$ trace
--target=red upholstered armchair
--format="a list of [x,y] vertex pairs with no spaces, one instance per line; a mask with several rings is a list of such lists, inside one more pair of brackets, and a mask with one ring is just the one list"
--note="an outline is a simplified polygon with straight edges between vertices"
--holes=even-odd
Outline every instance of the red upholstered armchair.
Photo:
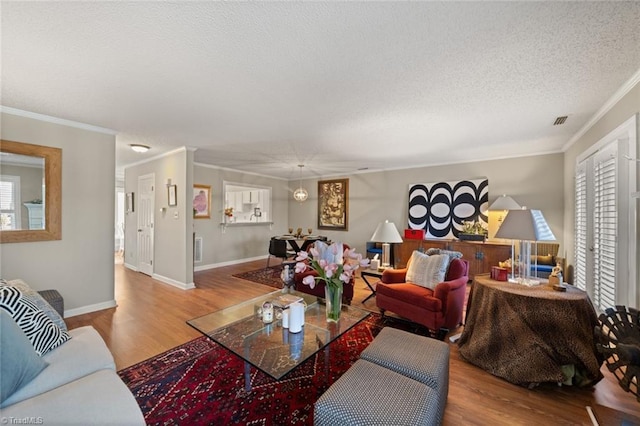
[[[308,269],[301,273],[296,273],[294,276],[294,282],[295,290],[323,298],[325,297],[325,285],[324,281],[317,282],[314,288],[304,284],[302,281],[307,275],[318,276],[317,272],[312,269]],[[351,281],[347,284],[343,284],[343,292],[342,296],[344,304],[350,305],[354,294],[354,278],[352,277]],[[343,243],[343,247],[345,250],[350,248],[348,245]]]
[[401,316],[426,327],[439,338],[443,338],[447,331],[461,324],[468,279],[469,262],[464,259],[453,259],[450,263],[445,277],[445,281],[438,284],[434,290],[404,281],[409,264],[403,269],[389,269],[384,271],[380,282],[377,283],[376,292],[376,303],[383,316],[386,310],[393,312]]

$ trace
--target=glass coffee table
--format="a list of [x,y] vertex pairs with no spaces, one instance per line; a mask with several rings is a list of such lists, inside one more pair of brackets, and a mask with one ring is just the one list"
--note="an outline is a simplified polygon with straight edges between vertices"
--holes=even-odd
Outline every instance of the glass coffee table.
[[238,356],[245,361],[245,390],[250,392],[251,386],[250,368],[252,366],[278,380],[321,350],[325,349],[325,360],[329,359],[329,344],[367,317],[371,312],[343,304],[339,323],[326,322],[324,301],[314,296],[298,292],[288,293],[302,298],[307,306],[305,312],[305,323],[300,333],[292,333],[282,326],[282,319],[276,319],[278,307],[272,323],[264,324],[258,310],[265,301],[273,301],[284,293],[278,290],[215,312],[187,321],[188,324]]

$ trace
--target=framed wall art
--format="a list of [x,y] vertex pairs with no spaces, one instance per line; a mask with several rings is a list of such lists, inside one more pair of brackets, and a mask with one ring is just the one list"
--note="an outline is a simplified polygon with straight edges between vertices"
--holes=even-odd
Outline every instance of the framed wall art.
[[168,185],[168,205],[171,206],[177,206],[177,186],[175,185]]
[[427,238],[442,238],[446,239],[457,238],[463,233],[467,222],[471,222],[484,229],[488,229],[488,178],[483,178],[467,180],[418,184],[413,184],[409,186],[408,228],[424,230]]
[[128,192],[130,193],[126,193],[125,207],[127,213],[131,213],[134,212],[134,193],[132,192]]
[[339,230],[348,231],[348,179],[334,179],[336,180],[318,181],[318,229]]
[[193,213],[195,219],[203,219],[210,218],[211,200],[211,186],[206,185],[194,184],[193,187]]

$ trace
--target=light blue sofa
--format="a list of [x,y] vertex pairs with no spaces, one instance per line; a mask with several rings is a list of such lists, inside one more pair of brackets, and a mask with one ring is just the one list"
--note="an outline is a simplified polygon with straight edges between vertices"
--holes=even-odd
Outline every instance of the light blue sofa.
[[[48,365],[26,384],[9,395],[0,405],[0,419],[31,419],[35,422],[50,425],[145,425],[144,417],[133,395],[117,374],[113,357],[98,332],[93,327],[87,326],[68,331],[71,338],[61,345],[49,351],[41,357]],[[29,349],[9,341],[11,328],[15,323],[9,314],[3,311],[0,337],[1,345],[14,351],[23,351]],[[0,360],[3,364],[27,358],[27,353],[14,353]],[[4,365],[3,369],[12,366]]]

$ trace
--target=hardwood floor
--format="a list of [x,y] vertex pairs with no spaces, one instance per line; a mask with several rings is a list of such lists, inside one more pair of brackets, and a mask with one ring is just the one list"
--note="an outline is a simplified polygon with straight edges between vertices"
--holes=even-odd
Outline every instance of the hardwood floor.
[[[118,369],[130,366],[202,335],[186,324],[187,320],[271,291],[271,287],[232,277],[233,274],[265,267],[265,261],[257,261],[195,273],[196,289],[184,291],[167,285],[142,274],[127,269],[121,264],[115,264],[116,297],[119,307],[65,319],[70,329],[92,324],[102,336],[113,354]],[[449,393],[443,425],[473,425],[592,424],[584,406],[593,406],[602,425],[621,424],[612,420],[615,415],[599,405],[640,417],[640,405],[632,394],[623,391],[612,374],[605,367],[601,368],[605,378],[591,389],[581,389],[565,386],[546,385],[530,390],[509,383],[491,375],[461,359],[455,344],[450,344],[451,350]],[[369,299],[364,305],[360,302],[371,293],[360,277],[356,281],[353,305],[376,311],[375,298]],[[462,330],[453,330],[452,334]]]

